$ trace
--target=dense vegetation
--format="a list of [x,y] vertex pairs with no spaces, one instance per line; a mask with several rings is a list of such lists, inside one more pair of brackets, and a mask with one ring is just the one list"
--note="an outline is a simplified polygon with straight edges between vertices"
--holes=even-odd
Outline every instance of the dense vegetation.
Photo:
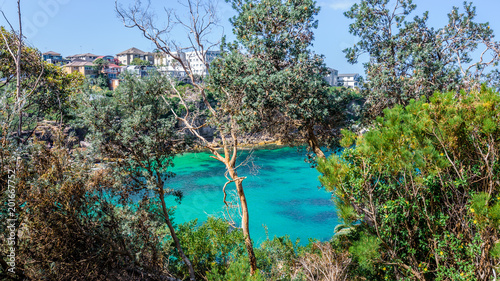
[[383,277],[392,280],[429,280],[487,280],[499,263],[500,192],[499,187],[500,164],[498,160],[500,136],[500,97],[498,93],[484,88],[480,91],[462,92],[458,98],[451,92],[434,94],[429,101],[412,101],[404,108],[400,106],[384,111],[384,117],[377,118],[373,129],[361,137],[345,130],[342,143],[345,148],[341,154],[332,156],[327,161],[321,161],[318,168],[323,174],[321,181],[325,188],[333,191],[338,209],[348,231],[344,232],[348,240],[346,247],[356,260],[356,274],[370,276],[371,280]]
[[[177,62],[187,72],[190,84],[154,73],[142,79],[125,73],[117,90],[108,91],[104,75],[89,80],[78,74],[66,74],[61,67],[43,62],[37,49],[24,45],[22,33],[1,29],[0,52],[0,238],[0,278],[4,280],[494,280],[500,273],[500,99],[496,77],[500,43],[493,41],[493,32],[487,24],[473,22],[476,10],[467,2],[463,12],[453,7],[447,27],[436,30],[427,26],[427,14],[407,20],[415,7],[410,0],[362,0],[345,14],[355,22],[349,28],[361,41],[345,52],[352,63],[364,51],[371,56],[366,66],[367,80],[362,89],[329,88],[323,80],[326,69],[322,57],[310,51],[319,8],[314,1],[245,0],[231,2],[237,14],[232,20],[237,41],[222,44],[223,54],[209,65],[210,76],[201,80],[182,59]],[[256,248],[250,238],[246,200],[236,161],[240,141],[264,134],[282,140],[285,145],[307,145],[311,152],[309,160],[316,160],[322,186],[330,192],[343,224],[336,227],[334,236],[327,242],[310,241],[305,246],[287,237],[268,239]],[[241,222],[219,218],[176,224],[174,206],[167,205],[165,196],[174,196],[179,202],[183,195],[164,183],[175,175],[171,168],[175,155],[204,147],[226,167],[227,184],[236,184],[242,211]],[[175,56],[173,45],[158,38],[164,33],[153,27],[132,21],[161,51]],[[188,36],[198,36],[193,50],[204,53],[204,33],[212,25],[203,26],[195,19]],[[139,6],[130,11],[117,8],[124,20],[140,18],[151,24],[148,12]],[[485,47],[491,59],[472,64],[473,52],[480,45]],[[326,157],[323,149],[337,147],[336,153]],[[96,62],[98,73],[107,63],[102,59]],[[213,128],[211,140],[200,130]],[[361,119],[352,104],[360,104]]]

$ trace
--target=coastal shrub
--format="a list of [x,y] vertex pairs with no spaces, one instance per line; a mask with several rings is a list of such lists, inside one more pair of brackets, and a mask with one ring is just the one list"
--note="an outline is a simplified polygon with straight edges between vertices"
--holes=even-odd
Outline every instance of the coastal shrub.
[[[3,203],[0,212],[1,217],[16,219],[13,233],[7,227],[8,221],[3,218],[0,227],[0,238],[5,242],[8,234],[15,233],[16,274],[9,272],[4,260],[10,250],[8,243],[2,243],[0,250],[1,256],[0,279],[5,280],[133,280],[143,276],[143,280],[153,280],[164,279],[171,276],[166,270],[167,256],[171,242],[159,240],[159,232],[166,230],[164,223],[153,210],[159,203],[149,200],[139,200],[134,204],[140,204],[144,208],[137,208],[132,204],[119,206],[110,200],[110,189],[114,184],[114,180],[105,169],[93,169],[93,165],[77,150],[68,150],[64,145],[64,136],[54,128],[55,143],[50,148],[46,143],[35,140],[21,151],[23,157],[18,158],[14,182],[16,190],[15,196],[15,213],[8,210]],[[8,202],[3,191],[1,195],[2,202]]]
[[213,269],[215,270],[207,275],[207,280],[212,281],[262,281],[267,280],[262,275],[260,270],[257,270],[254,275],[250,275],[250,267],[247,261],[248,258],[245,256],[241,256],[231,263],[227,269],[224,274],[221,274],[218,269]]
[[308,250],[301,253],[298,258],[297,261],[298,266],[297,271],[293,280],[318,280],[341,281],[349,280],[349,267],[353,260],[349,256],[349,252],[338,248],[333,243],[327,242],[314,242]]
[[158,74],[152,74],[143,79],[126,72],[118,88],[108,96],[104,96],[101,91],[89,91],[82,99],[82,120],[89,129],[89,137],[92,141],[92,156],[103,162],[112,171],[116,180],[115,190],[120,192],[120,199],[125,200],[132,196],[155,196],[161,208],[161,215],[170,230],[167,236],[171,237],[185,265],[189,270],[190,280],[195,280],[195,273],[191,263],[184,253],[169,215],[165,199],[169,195],[175,196],[177,201],[181,201],[182,193],[167,186],[168,180],[176,175],[171,170],[175,154],[183,152],[186,147],[186,138],[178,134],[175,128],[176,120],[168,104],[171,99],[167,95],[169,87],[169,78]]
[[272,239],[267,238],[256,251],[256,254],[258,258],[258,267],[265,276],[267,280],[292,280],[297,270],[296,265],[299,253],[303,251],[305,247],[299,244],[299,239],[292,241],[289,236],[285,236],[281,237],[275,237]]
[[[198,279],[205,279],[208,273],[212,272],[218,276],[225,276],[229,269],[236,260],[245,253],[244,238],[241,230],[234,228],[222,219],[210,217],[205,222],[198,226],[196,220],[179,225],[178,230],[178,236],[182,245],[185,245],[185,253],[191,261]],[[171,271],[180,277],[188,277],[188,272],[178,254],[178,252],[173,248],[170,253],[170,262],[169,266]]]
[[[356,227],[351,229],[350,240],[342,246],[348,248],[356,262],[350,269],[352,275],[374,280],[487,280],[499,271],[498,247],[499,237],[500,165],[499,161],[500,125],[500,94],[484,87],[479,91],[457,93],[436,93],[428,100],[411,101],[407,107],[400,106],[384,110],[384,117],[378,117],[370,131],[360,137],[344,131],[345,139],[341,142],[345,148],[342,153],[319,161],[318,169],[322,174],[320,181],[326,189],[332,191],[335,199],[345,205],[350,205],[356,213]],[[365,255],[374,251],[365,248],[379,244],[375,255]]]
[[306,245],[301,245],[299,240],[293,241],[288,236],[266,239],[256,251],[256,254],[259,259],[259,271],[266,280],[328,280],[333,281],[348,280],[348,269],[352,261],[347,250],[338,247],[338,244],[330,242],[321,242],[310,239]]

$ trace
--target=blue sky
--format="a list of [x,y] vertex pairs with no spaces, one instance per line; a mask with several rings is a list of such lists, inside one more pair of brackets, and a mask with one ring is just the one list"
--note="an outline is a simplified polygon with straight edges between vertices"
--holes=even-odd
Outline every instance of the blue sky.
[[[148,40],[144,39],[138,30],[125,28],[114,10],[114,0],[22,0],[22,6],[24,30],[30,44],[44,52],[49,51],[56,51],[65,56],[88,52],[100,55],[114,55],[131,47],[136,47],[144,51],[151,51],[154,47]],[[325,56],[327,66],[337,69],[341,73],[364,73],[361,63],[354,65],[347,63],[341,50],[356,43],[356,37],[348,33],[348,25],[352,22],[342,14],[357,0],[318,0],[321,11],[317,18],[319,22],[319,27],[315,32],[314,51]],[[413,0],[417,7],[416,15],[428,10],[430,18],[429,22],[431,26],[440,27],[447,23],[447,14],[453,6],[462,7],[463,0]],[[474,4],[477,8],[477,22],[488,22],[497,35],[496,40],[499,40],[500,24],[499,14],[500,8],[500,0],[474,0]],[[220,23],[229,39],[233,38],[231,34],[231,27],[228,20],[234,13],[229,5],[223,1],[219,1],[217,5],[220,19]],[[0,0],[0,7],[14,24],[16,17],[16,0]],[[153,6],[158,9],[158,20],[162,20],[162,7],[181,9],[181,5],[174,0],[152,0]],[[181,31],[177,36],[180,42],[185,39]],[[133,0],[118,0],[125,5]],[[0,25],[7,25],[2,17]]]

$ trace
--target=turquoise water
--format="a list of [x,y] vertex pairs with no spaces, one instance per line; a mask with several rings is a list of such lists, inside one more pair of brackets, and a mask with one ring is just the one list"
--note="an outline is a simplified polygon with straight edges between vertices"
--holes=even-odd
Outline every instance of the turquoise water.
[[[295,148],[258,149],[250,153],[253,159],[252,164],[240,167],[238,176],[247,176],[243,184],[249,207],[251,237],[258,245],[266,239],[265,225],[268,230],[269,237],[289,235],[294,240],[299,237],[302,243],[307,243],[307,238],[313,238],[324,241],[330,239],[333,234],[334,227],[339,223],[333,204],[330,199],[331,195],[323,189],[319,189],[318,172],[304,161],[305,151],[299,151]],[[198,218],[199,222],[204,221],[210,215],[221,217],[224,209],[222,188],[226,182],[224,165],[215,159],[210,158],[210,153],[189,153],[175,158],[173,171],[177,176],[169,181],[168,186],[183,191],[184,197],[180,205],[175,203],[174,199],[168,199],[171,206],[177,205],[174,221],[178,224]],[[235,192],[235,186],[232,182],[226,189],[228,193]],[[243,152],[239,159],[244,160],[250,152]]]

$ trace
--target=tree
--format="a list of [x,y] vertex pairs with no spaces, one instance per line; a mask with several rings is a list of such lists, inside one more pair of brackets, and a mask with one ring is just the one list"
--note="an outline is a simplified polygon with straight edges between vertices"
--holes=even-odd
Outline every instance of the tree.
[[98,58],[93,61],[93,63],[98,73],[102,73],[105,68],[109,65],[109,61],[102,58]]
[[[421,16],[415,16],[412,21],[407,19],[417,6],[410,0],[365,0],[352,6],[344,15],[354,21],[349,27],[350,33],[360,38],[353,47],[345,49],[346,57],[350,63],[356,63],[361,54],[369,54],[369,61],[364,64],[367,76],[363,93],[367,98],[367,112],[369,116],[376,116],[382,113],[383,109],[398,104],[406,105],[412,99],[423,97],[429,98],[435,91],[453,91],[479,89],[481,81],[491,81],[493,76],[487,71],[498,64],[500,53],[499,43],[493,40],[493,32],[487,23],[474,23],[476,13],[472,3],[464,3],[464,13],[459,13],[457,6],[448,14],[449,22],[444,28],[435,29],[427,26],[428,15],[427,11]],[[476,62],[473,59],[473,52],[481,48],[483,50]]]
[[[37,49],[23,45],[21,49],[21,57],[19,61],[21,66],[20,79],[17,78],[16,65],[17,57],[10,54],[10,50],[17,44],[16,32],[7,32],[3,27],[0,31],[4,40],[0,43],[1,54],[0,59],[2,63],[0,67],[0,77],[5,80],[0,84],[0,102],[4,110],[0,118],[2,134],[17,138],[19,143],[26,143],[37,128],[37,123],[44,119],[59,119],[61,125],[63,120],[68,118],[70,101],[83,83],[84,77],[78,73],[66,74],[61,67],[42,61],[40,53]],[[16,81],[19,80],[19,88]]]
[[[138,279],[157,280],[166,280],[170,275],[165,267],[169,258],[168,252],[173,251],[170,240],[165,240],[161,234],[167,233],[158,200],[153,198],[143,199],[122,199],[127,202],[120,206],[116,201],[116,196],[123,195],[118,192],[119,183],[107,169],[95,169],[93,159],[76,149],[68,150],[70,139],[56,126],[51,126],[49,130],[53,136],[52,145],[35,139],[23,151],[27,156],[17,159],[17,165],[13,165],[10,179],[9,190],[15,189],[15,201],[9,200],[9,192],[1,192],[0,199],[4,202],[15,202],[16,206],[1,204],[0,213],[3,219],[0,225],[0,235],[4,242],[0,248],[0,279],[5,280],[39,280],[43,279],[58,280],[134,280]],[[15,270],[8,264],[11,244],[8,240],[13,234],[15,238]],[[6,218],[14,219],[19,222],[14,229]]]
[[146,60],[143,60],[139,58],[134,58],[131,63],[131,65],[148,66],[150,65],[150,62]]
[[[15,35],[15,30],[5,15],[2,10],[2,14],[10,26],[15,38],[15,44],[11,44],[4,35],[2,31],[2,35],[6,47],[11,56],[14,61],[16,72],[15,76],[16,78],[16,101],[18,113],[18,125],[17,134],[19,138],[21,137],[22,127],[22,108],[21,85],[21,62],[22,58],[23,38],[22,28],[21,13],[21,9],[20,0],[17,0],[17,5],[19,29],[19,33]],[[17,50],[14,54],[14,46],[17,45]]]
[[110,62],[102,58],[99,58],[93,61],[93,62],[97,75],[97,77],[91,80],[92,84],[96,85],[102,89],[105,89],[109,87],[109,78],[105,70],[108,66]]
[[318,23],[313,17],[320,11],[314,1],[281,1],[277,0],[261,1],[230,1],[238,14],[231,19],[237,39],[236,43],[224,45],[225,51],[214,63],[209,79],[210,83],[224,107],[234,115],[240,125],[248,133],[266,133],[281,140],[285,143],[299,145],[307,142],[311,150],[319,157],[325,157],[321,147],[332,134],[333,126],[339,126],[343,114],[335,105],[334,96],[328,94],[328,85],[324,78],[328,71],[323,62],[323,57],[315,54],[311,51],[313,32]]
[[483,88],[479,91],[464,92],[458,100],[453,92],[435,94],[428,100],[410,101],[407,107],[398,106],[384,110],[384,117],[378,117],[372,130],[361,136],[344,130],[343,152],[320,161],[317,169],[323,174],[320,179],[323,186],[334,193],[341,218],[351,225],[349,252],[357,259],[358,267],[353,272],[362,275],[371,280],[383,277],[390,280],[490,280],[500,264],[500,244],[498,227],[500,223],[500,185],[497,178],[500,174],[499,155],[500,150],[499,93]]
[[109,97],[96,95],[96,93],[87,93],[87,98],[83,107],[86,108],[82,120],[88,125],[92,135],[93,142],[101,159],[112,159],[105,164],[113,169],[115,178],[120,180],[124,190],[121,196],[127,198],[132,194],[146,198],[151,196],[151,192],[159,197],[163,217],[179,254],[188,268],[191,281],[195,279],[194,269],[190,261],[184,253],[176,233],[165,202],[165,196],[174,195],[180,200],[181,192],[166,188],[166,182],[175,174],[168,170],[173,164],[172,160],[176,153],[183,151],[185,143],[183,139],[174,134],[175,117],[169,111],[168,105],[161,100],[161,96],[167,91],[169,84],[165,77],[157,75],[152,75],[143,80],[127,73],[122,83]]
[[[197,139],[200,145],[206,148],[212,153],[211,157],[223,163],[226,168],[225,176],[228,180],[223,189],[225,195],[227,184],[234,183],[236,187],[242,213],[241,224],[249,260],[251,275],[257,271],[257,264],[249,229],[249,214],[246,196],[242,184],[245,178],[238,174],[237,158],[239,154],[239,130],[236,119],[231,115],[218,108],[215,101],[207,94],[206,85],[198,80],[193,69],[193,64],[188,60],[183,59],[182,53],[191,51],[208,70],[209,66],[207,59],[207,51],[217,45],[208,38],[209,33],[214,30],[217,20],[214,8],[211,3],[188,0],[186,6],[188,10],[188,19],[186,20],[166,8],[166,27],[155,26],[154,20],[155,16],[147,7],[145,8],[138,2],[128,9],[123,9],[116,4],[116,8],[126,27],[139,29],[145,37],[153,42],[160,51],[172,58],[187,75],[195,89],[182,93],[177,87],[177,82],[171,80],[172,89],[179,99],[178,103],[171,103],[165,99],[166,103],[170,104],[171,110],[175,115],[176,119],[183,125],[184,129]],[[214,124],[221,142],[210,141],[201,134],[199,130],[204,127],[209,125],[207,116],[215,117],[211,120],[223,118],[224,122]],[[174,26],[180,26],[186,30],[187,37],[192,44],[188,47],[179,47],[174,40],[169,38],[170,32]],[[202,106],[192,107],[193,100],[201,99]],[[179,103],[183,109],[178,114],[174,109]]]

